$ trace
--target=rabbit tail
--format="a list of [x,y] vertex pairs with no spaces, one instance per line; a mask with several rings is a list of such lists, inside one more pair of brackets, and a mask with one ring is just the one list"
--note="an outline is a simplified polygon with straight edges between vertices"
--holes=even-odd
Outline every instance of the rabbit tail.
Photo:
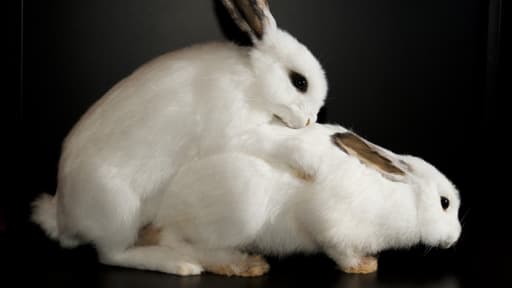
[[48,194],[42,194],[32,203],[33,209],[31,220],[35,223],[39,225],[51,239],[55,240],[60,242],[61,246],[65,248],[73,248],[79,245],[81,243],[78,239],[71,237],[59,235],[59,230],[57,220],[57,200],[56,196],[52,196]]

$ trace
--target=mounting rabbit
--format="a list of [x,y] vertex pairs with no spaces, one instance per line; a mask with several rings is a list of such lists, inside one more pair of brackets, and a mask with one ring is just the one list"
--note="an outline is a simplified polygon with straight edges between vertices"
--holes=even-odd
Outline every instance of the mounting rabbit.
[[188,161],[225,150],[228,146],[225,140],[278,118],[291,128],[301,128],[315,122],[326,95],[327,83],[321,66],[307,48],[286,32],[277,27],[265,1],[225,0],[224,5],[240,28],[249,34],[253,42],[252,47],[241,47],[231,43],[212,43],[190,47],[161,56],[146,64],[116,85],[88,110],[65,139],[59,166],[57,193],[55,197],[43,196],[35,202],[34,221],[40,224],[51,237],[59,240],[62,246],[73,247],[83,242],[90,242],[96,245],[102,261],[106,263],[130,253],[125,250],[135,242],[139,228],[152,219],[157,199],[180,167]]
[[462,229],[457,216],[460,203],[459,193],[449,180],[435,168],[420,158],[396,154],[372,144],[341,127],[316,124],[300,130],[293,130],[277,125],[269,125],[260,128],[284,142],[293,141],[298,151],[290,151],[296,155],[304,155],[312,169],[305,177],[284,163],[266,160],[243,153],[227,153],[215,155],[186,164],[170,184],[162,199],[159,212],[154,220],[142,233],[140,246],[132,248],[132,253],[138,257],[117,257],[113,262],[118,265],[185,275],[198,274],[205,270],[223,275],[257,276],[266,272],[269,268],[263,257],[246,254],[246,252],[279,255],[301,252],[325,252],[347,273],[369,273],[377,270],[377,260],[373,256],[384,249],[409,247],[419,243],[446,248],[452,246],[457,240]]

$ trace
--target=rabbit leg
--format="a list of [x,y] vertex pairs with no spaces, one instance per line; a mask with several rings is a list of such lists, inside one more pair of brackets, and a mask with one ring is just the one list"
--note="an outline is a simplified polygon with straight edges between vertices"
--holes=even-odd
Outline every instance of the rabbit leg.
[[[205,248],[193,244],[192,242],[184,240],[176,235],[173,231],[150,225],[141,229],[137,243],[139,245],[160,245],[158,246],[141,246],[150,248],[157,247],[165,247],[172,251],[178,251],[182,255],[181,259],[193,259],[197,260],[193,262],[189,261],[184,262],[178,264],[182,266],[186,264],[188,269],[190,264],[199,266],[200,270],[193,270],[199,274],[203,269],[211,273],[229,276],[239,276],[250,277],[259,276],[265,273],[269,270],[269,266],[263,257],[255,255],[249,255],[233,249],[219,249]],[[180,273],[176,273],[176,268],[185,269],[182,267],[171,267],[171,273],[175,274],[184,275]],[[168,260],[173,258],[168,257],[162,260]],[[157,258],[162,256],[157,252]],[[151,269],[161,271],[161,269]],[[177,258],[175,254],[174,259]],[[195,264],[196,262],[201,264]]]
[[[184,241],[169,230],[156,228],[145,229],[139,237],[143,236],[147,239],[151,239],[151,243],[155,243],[154,240],[158,241],[158,244],[176,250],[192,259],[196,259],[199,264],[207,271],[216,274],[230,276],[236,276],[251,277],[263,275],[269,270],[269,266],[263,257],[256,255],[249,255],[234,249],[225,248],[225,249],[206,248],[196,245],[189,241]],[[146,236],[151,235],[151,237]]]
[[256,277],[265,274],[270,268],[265,259],[259,255],[251,255],[240,252],[236,250],[226,249],[219,250],[210,250],[202,252],[199,258],[206,271],[216,274],[228,276]]
[[156,271],[184,276],[201,274],[203,267],[194,261],[189,259],[177,251],[169,247],[159,246],[134,246],[123,251],[104,253],[100,254],[100,260],[103,264],[131,268]]
[[121,251],[132,245],[136,237],[141,220],[140,218],[141,202],[140,198],[127,183],[126,179],[114,173],[109,173],[108,169],[85,164],[75,170],[71,170],[60,176],[60,180],[57,195],[57,220],[59,234],[67,238],[76,235],[88,242],[92,242],[100,251]]
[[339,265],[341,270],[347,273],[358,274],[366,274],[376,272],[378,268],[378,263],[377,258],[371,256],[359,255],[353,252],[342,252],[328,249],[327,254]]

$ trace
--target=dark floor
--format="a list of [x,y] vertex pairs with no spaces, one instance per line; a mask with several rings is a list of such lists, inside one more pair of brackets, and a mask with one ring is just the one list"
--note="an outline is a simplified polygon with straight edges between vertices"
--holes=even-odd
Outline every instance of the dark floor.
[[[27,226],[1,238],[2,254],[12,257],[2,257],[2,274],[13,279],[17,285],[4,287],[27,287],[19,284],[30,282],[34,285],[28,287],[104,287],[108,288],[153,287],[253,287],[412,287],[487,287],[498,284],[510,266],[503,257],[495,257],[478,250],[478,244],[462,240],[461,246],[446,251],[434,250],[427,253],[421,246],[408,251],[389,251],[381,254],[379,260],[379,272],[368,275],[353,275],[345,274],[338,270],[333,261],[322,255],[297,255],[281,259],[269,258],[271,269],[267,275],[255,278],[224,277],[208,274],[189,277],[180,277],[158,273],[111,267],[97,264],[95,252],[91,247],[83,247],[73,250],[62,250],[54,243],[46,239],[37,227]],[[488,251],[494,253],[491,246]]]

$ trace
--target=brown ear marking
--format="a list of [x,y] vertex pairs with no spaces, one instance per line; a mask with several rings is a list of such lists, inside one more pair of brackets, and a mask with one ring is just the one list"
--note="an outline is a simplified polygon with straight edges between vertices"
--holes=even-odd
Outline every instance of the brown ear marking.
[[389,159],[380,154],[377,147],[374,147],[353,133],[346,132],[344,133],[336,133],[331,136],[333,143],[346,153],[349,155],[357,157],[361,162],[382,172],[401,176],[405,175],[405,172],[393,164],[393,162]]
[[253,34],[259,39],[263,38],[264,28],[264,22],[266,18],[264,11],[266,9],[268,9],[268,0],[223,0],[224,4],[231,16],[242,30],[250,30],[248,32]]
[[138,237],[135,243],[135,246],[149,246],[158,245],[160,241],[161,233],[162,229],[151,224],[148,224],[140,229],[138,235]]
[[409,172],[413,172],[413,170],[411,166],[412,165],[410,165],[406,162],[402,160],[399,160],[400,165],[402,165],[402,169],[403,168]]

